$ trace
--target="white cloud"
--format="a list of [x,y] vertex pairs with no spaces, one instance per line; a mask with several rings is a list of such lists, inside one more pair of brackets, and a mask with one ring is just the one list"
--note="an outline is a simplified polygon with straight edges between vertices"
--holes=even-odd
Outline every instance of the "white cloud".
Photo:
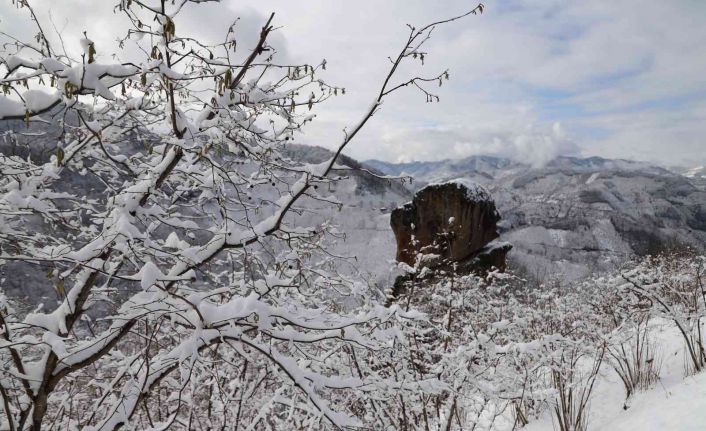
[[[665,163],[706,162],[704,109],[700,102],[706,92],[703,72],[706,68],[706,2],[694,0],[647,2],[640,0],[591,1],[580,0],[489,0],[485,14],[437,29],[428,46],[429,56],[422,72],[431,73],[450,67],[452,80],[438,90],[442,100],[440,104],[426,104],[423,97],[410,90],[391,98],[349,150],[354,157],[394,160],[440,159],[484,152],[509,155],[541,163],[554,154],[580,151],[584,154],[655,160]],[[226,0],[219,4],[189,7],[194,11],[176,24],[204,38],[218,38],[238,14],[239,45],[246,53],[269,12],[276,11],[275,24],[282,26],[273,42],[288,59],[312,63],[327,58],[329,67],[324,79],[347,88],[347,94],[326,104],[302,141],[332,147],[340,140],[344,126],[353,124],[369,105],[388,66],[387,56],[398,51],[406,35],[406,24],[421,24],[468,8],[470,3],[460,0],[429,1],[413,0],[334,2],[323,0],[284,2],[277,0]],[[115,28],[122,18],[112,13],[113,2],[81,0],[33,0],[34,7],[50,6],[59,28],[69,19],[65,32],[67,43],[76,44],[84,28],[105,51],[118,35],[105,30]],[[26,14],[5,1],[0,7],[3,31],[28,33]],[[551,128],[559,121],[572,139],[558,136]]]
[[397,162],[406,162],[416,160],[431,160],[438,159],[438,148],[445,148],[448,158],[462,158],[474,155],[490,155],[508,158],[536,166],[542,166],[560,154],[577,154],[578,146],[566,134],[559,123],[555,123],[551,128],[535,125],[519,125],[513,129],[508,127],[480,128],[467,127],[462,125],[451,126],[413,127],[401,129],[389,129],[381,135],[381,147],[390,152],[382,157]]

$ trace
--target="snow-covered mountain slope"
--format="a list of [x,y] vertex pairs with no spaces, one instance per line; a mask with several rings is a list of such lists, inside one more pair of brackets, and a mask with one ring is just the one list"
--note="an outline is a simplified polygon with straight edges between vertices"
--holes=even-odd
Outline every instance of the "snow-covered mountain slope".
[[692,168],[677,167],[671,170],[677,173],[683,175],[691,180],[696,186],[701,188],[702,190],[706,190],[706,166],[697,166]]
[[[313,210],[306,217],[314,217],[319,223],[328,220],[344,234],[330,244],[332,252],[339,256],[347,258],[339,270],[355,273],[370,283],[375,284],[382,289],[392,285],[398,273],[395,265],[396,244],[393,232],[390,226],[390,211],[412,199],[413,193],[400,179],[385,179],[383,173],[371,167],[364,165],[349,157],[342,155],[338,163],[340,168],[335,173],[343,179],[333,182],[329,189],[333,198],[342,203],[340,207],[328,203],[309,200],[304,203]],[[285,154],[293,159],[308,163],[319,163],[331,157],[332,153],[324,148],[300,145],[291,145]]]
[[[330,254],[339,257],[335,270],[346,274],[359,276],[361,280],[382,287],[391,284],[396,276],[394,261],[396,250],[394,236],[389,225],[389,211],[411,199],[412,193],[398,180],[385,179],[380,172],[370,172],[355,160],[342,155],[333,176],[341,178],[318,187],[317,193],[325,199],[319,200],[305,197],[288,217],[294,218],[297,225],[321,228],[330,221],[335,226],[330,228],[332,235],[326,236]],[[17,261],[0,266],[0,284],[7,295],[32,309],[39,303],[52,303],[58,297],[47,275],[48,266]],[[56,143],[59,130],[51,126],[35,125],[28,129],[20,122],[0,122],[0,155],[46,160],[56,152]],[[89,172],[76,172],[65,170],[57,186],[59,191],[68,191],[93,200],[103,195],[105,187]],[[316,147],[293,145],[282,152],[284,156],[305,164],[322,162],[333,156],[330,151]],[[125,151],[136,152],[144,149],[147,143],[144,139],[157,139],[154,135],[146,134],[139,140],[130,141],[131,148]],[[32,224],[39,231],[51,229],[37,219],[28,217],[26,222]],[[10,244],[0,244],[0,249],[11,247],[11,253],[20,253],[20,249]],[[274,194],[266,198],[274,201],[279,197]],[[8,131],[21,131],[17,135]],[[199,236],[198,241],[207,240]]]
[[706,178],[706,167],[702,166],[699,166],[694,168],[688,169],[684,172],[684,176],[691,178]]
[[612,269],[633,254],[645,254],[675,245],[687,245],[700,249],[706,245],[706,192],[692,179],[646,163],[598,158],[558,157],[542,169],[500,158],[480,156],[456,161],[426,162],[399,164],[371,161],[364,163],[389,175],[409,175],[415,178],[414,186],[419,187],[425,183],[456,178],[467,178],[485,185],[493,194],[502,217],[502,239],[515,244],[510,258],[540,280],[551,274],[570,279],[583,277],[595,271]]

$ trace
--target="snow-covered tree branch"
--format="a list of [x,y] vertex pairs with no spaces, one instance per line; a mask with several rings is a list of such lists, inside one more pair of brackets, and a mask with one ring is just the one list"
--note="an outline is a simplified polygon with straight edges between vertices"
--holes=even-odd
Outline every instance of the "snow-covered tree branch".
[[[407,323],[423,318],[419,313],[377,305],[362,283],[333,270],[326,249],[328,224],[309,226],[297,214],[307,199],[336,202],[335,196],[322,195],[318,185],[330,183],[340,155],[380,108],[387,95],[411,85],[436,99],[424,85],[449,79],[447,71],[431,76],[398,77],[401,63],[426,57],[422,49],[435,27],[483,11],[482,4],[456,17],[411,30],[375,94],[369,109],[346,131],[331,159],[314,166],[286,157],[282,151],[314,117],[313,107],[346,91],[318,78],[326,64],[276,64],[277,50],[268,40],[275,27],[274,13],[265,22],[254,47],[237,45],[238,25],[226,29],[225,41],[213,44],[180,33],[180,19],[203,1],[120,0],[114,8],[131,23],[120,41],[121,53],[105,52],[85,32],[77,55],[41,23],[30,1],[17,2],[37,28],[37,38],[24,42],[9,36],[0,53],[0,120],[13,121],[15,131],[27,130],[50,143],[49,154],[37,154],[32,142],[26,145],[27,155],[0,153],[0,265],[29,264],[46,273],[46,284],[55,290],[60,302],[20,313],[4,300],[0,313],[2,334],[0,384],[4,413],[0,428],[11,430],[53,428],[117,429],[121,427],[162,430],[173,425],[184,429],[277,428],[388,426],[392,420],[380,406],[385,398],[423,391],[437,394],[444,386],[433,376],[399,379],[382,363],[409,344],[402,332]],[[20,142],[14,132],[3,137]]]

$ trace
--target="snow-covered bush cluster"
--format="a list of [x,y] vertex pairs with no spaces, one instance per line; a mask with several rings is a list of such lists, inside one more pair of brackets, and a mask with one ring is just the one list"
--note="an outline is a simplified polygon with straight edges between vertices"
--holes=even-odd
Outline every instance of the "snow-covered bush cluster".
[[411,332],[410,362],[420,378],[436,375],[448,387],[439,395],[420,395],[418,399],[400,400],[399,411],[406,412],[408,423],[423,423],[430,429],[516,429],[548,411],[557,430],[587,430],[591,397],[597,378],[611,369],[624,385],[626,401],[637,392],[653,387],[660,378],[661,348],[650,335],[657,321],[676,327],[683,338],[684,375],[703,370],[704,351],[703,334],[706,329],[706,258],[687,250],[633,261],[617,272],[570,285],[554,284],[535,286],[511,274],[491,273],[485,276],[442,274],[406,282],[403,288],[397,287],[397,300],[405,309],[423,311],[428,319]]

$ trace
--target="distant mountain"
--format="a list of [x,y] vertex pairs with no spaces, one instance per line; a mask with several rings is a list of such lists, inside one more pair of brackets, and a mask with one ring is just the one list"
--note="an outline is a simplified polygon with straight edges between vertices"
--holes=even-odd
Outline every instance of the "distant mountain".
[[[466,177],[476,177],[483,182],[499,178],[513,173],[524,172],[534,169],[529,165],[512,161],[510,159],[491,156],[473,156],[458,160],[448,160],[428,162],[392,163],[375,160],[367,160],[362,163],[389,175],[408,175],[418,180],[426,183],[446,180],[451,178]],[[669,170],[643,162],[639,162],[624,160],[614,160],[597,157],[584,158],[572,157],[557,157],[548,164],[545,168],[563,169],[575,172],[593,172],[602,170],[639,171],[656,175],[669,174]]]
[[598,158],[559,157],[541,169],[498,157],[477,156],[459,160],[394,164],[372,160],[364,163],[389,175],[408,175],[415,178],[414,186],[457,178],[467,178],[485,185],[493,194],[503,219],[501,238],[516,245],[510,255],[511,260],[537,278],[542,279],[551,274],[570,279],[583,277],[595,271],[611,269],[632,255],[652,253],[676,245],[686,245],[700,249],[706,247],[706,193],[697,180],[696,174],[688,177],[648,163]]
[[688,169],[683,173],[683,175],[689,178],[706,178],[706,167],[704,166],[699,166],[694,168]]
[[408,175],[419,181],[426,183],[441,181],[446,179],[463,177],[470,178],[477,176],[492,179],[502,172],[510,171],[520,165],[507,159],[488,156],[476,156],[460,160],[448,160],[429,162],[414,162],[397,164],[374,160],[368,160],[362,163],[389,175]]
[[681,174],[690,179],[696,186],[701,188],[702,190],[706,190],[706,166],[698,166],[691,168],[676,168],[672,170],[675,172]]

